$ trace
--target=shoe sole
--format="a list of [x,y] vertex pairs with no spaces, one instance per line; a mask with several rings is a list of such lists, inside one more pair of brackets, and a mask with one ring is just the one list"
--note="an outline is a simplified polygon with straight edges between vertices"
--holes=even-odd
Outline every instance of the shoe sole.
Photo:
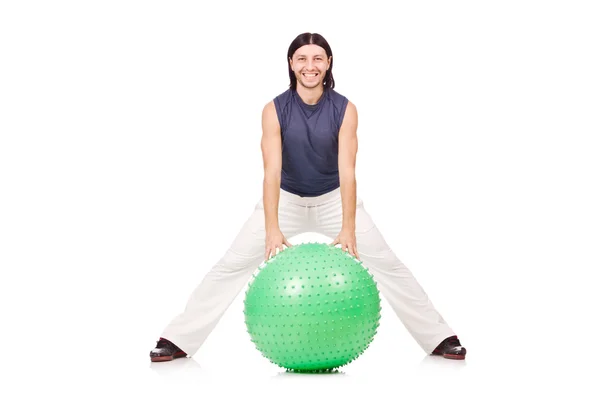
[[444,358],[449,359],[460,360],[464,360],[467,354],[463,355],[444,354],[435,351],[431,353],[431,355],[436,356],[441,356]]
[[447,359],[462,360],[466,359],[465,358],[465,355],[460,355],[444,354],[443,357]]
[[178,358],[182,358],[187,356],[187,354],[183,352],[181,352],[175,354],[171,356],[151,356],[151,362],[160,362],[171,361]]

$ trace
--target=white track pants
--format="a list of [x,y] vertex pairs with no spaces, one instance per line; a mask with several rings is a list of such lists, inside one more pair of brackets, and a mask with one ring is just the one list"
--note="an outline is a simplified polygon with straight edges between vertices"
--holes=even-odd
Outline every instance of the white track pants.
[[[212,268],[191,295],[183,312],[175,317],[161,335],[175,344],[190,356],[194,355],[204,342],[235,298],[247,284],[252,274],[264,261],[265,245],[265,230],[264,207],[261,199],[225,254]],[[356,223],[357,248],[364,266],[372,273],[380,291],[406,328],[425,352],[429,354],[442,340],[455,334],[434,307],[426,294],[407,267],[398,259],[386,242],[364,207],[362,200],[357,196]],[[286,239],[305,232],[316,232],[333,239],[339,234],[342,224],[342,206],[340,188],[318,197],[301,197],[281,190],[279,205],[279,226]]]

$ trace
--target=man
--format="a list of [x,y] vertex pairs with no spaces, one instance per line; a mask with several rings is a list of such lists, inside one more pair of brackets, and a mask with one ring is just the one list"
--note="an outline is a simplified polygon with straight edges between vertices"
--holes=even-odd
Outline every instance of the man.
[[173,319],[150,354],[152,361],[167,361],[195,354],[235,298],[261,263],[291,245],[286,238],[309,231],[320,233],[333,239],[332,245],[336,245],[362,261],[373,275],[380,290],[405,326],[426,353],[453,359],[465,359],[466,351],[454,333],[434,307],[412,274],[390,249],[356,194],[355,168],[357,148],[357,110],[354,104],[334,90],[332,50],[326,40],[319,34],[304,33],[295,38],[288,50],[290,87],[264,107],[262,117],[263,134],[261,144],[264,167],[263,196],[225,254],[209,272],[191,295],[183,313]]

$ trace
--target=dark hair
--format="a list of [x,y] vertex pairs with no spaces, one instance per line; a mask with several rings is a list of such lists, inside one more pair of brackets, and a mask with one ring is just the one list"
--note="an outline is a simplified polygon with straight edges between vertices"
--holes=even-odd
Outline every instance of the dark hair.
[[[297,80],[293,70],[292,70],[289,62],[296,50],[304,45],[313,44],[320,46],[325,50],[328,59],[332,56],[332,52],[330,46],[323,36],[317,33],[310,33],[306,32],[299,35],[293,40],[288,49],[287,63],[290,80],[290,89],[296,90]],[[333,68],[333,57],[329,68],[326,72],[323,82],[325,89],[334,89],[335,84],[332,72]]]

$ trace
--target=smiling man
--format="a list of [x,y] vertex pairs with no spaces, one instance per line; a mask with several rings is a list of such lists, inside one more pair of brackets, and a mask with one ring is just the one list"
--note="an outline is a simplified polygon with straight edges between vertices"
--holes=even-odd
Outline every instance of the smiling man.
[[169,323],[155,347],[150,353],[151,361],[167,361],[195,354],[259,265],[290,245],[288,238],[307,232],[316,232],[332,238],[331,245],[340,245],[342,249],[362,261],[373,275],[381,292],[412,336],[426,353],[453,359],[465,359],[466,352],[453,331],[437,311],[410,271],[397,257],[387,244],[357,195],[355,172],[358,143],[357,136],[358,118],[356,106],[345,97],[334,90],[332,50],[326,40],[317,33],[305,33],[295,37],[288,50],[287,59],[290,82],[289,88],[264,106],[262,117],[263,134],[261,144],[264,167],[263,195],[225,254],[211,269],[189,298],[185,310]]

